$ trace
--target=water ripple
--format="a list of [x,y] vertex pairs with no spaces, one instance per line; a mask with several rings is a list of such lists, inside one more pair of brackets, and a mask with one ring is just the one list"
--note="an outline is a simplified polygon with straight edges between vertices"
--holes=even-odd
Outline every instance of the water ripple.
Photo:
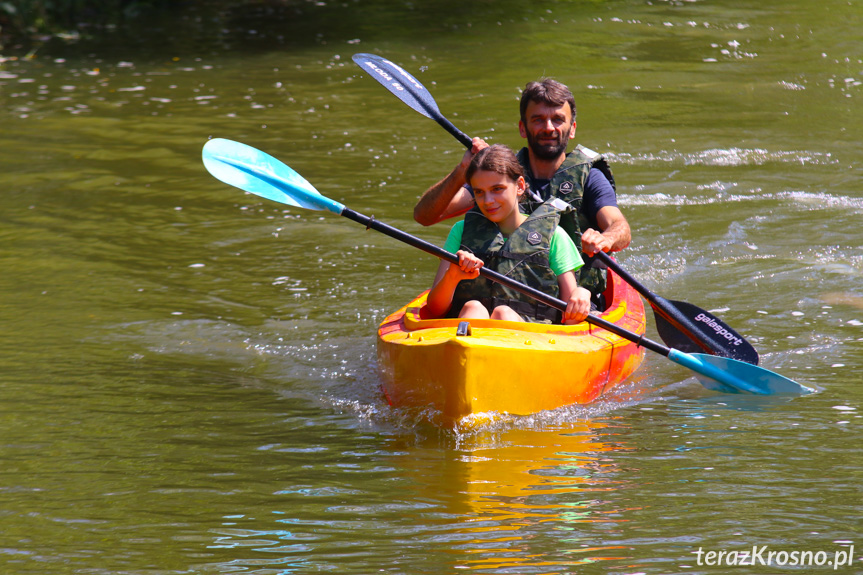
[[793,207],[805,210],[819,210],[830,209],[846,211],[851,210],[863,212],[863,198],[856,198],[844,195],[835,195],[821,192],[789,191],[770,193],[763,193],[757,190],[747,194],[728,194],[721,190],[714,195],[706,196],[698,196],[683,194],[668,194],[659,192],[650,194],[619,194],[618,201],[623,206],[690,206],[757,201],[785,201]]
[[682,152],[674,150],[670,151],[663,150],[653,153],[634,154],[622,152],[606,154],[615,163],[620,163],[630,165],[661,162],[686,165],[729,166],[761,165],[769,163],[788,163],[804,165],[831,165],[839,162],[828,152],[818,152],[802,150],[790,151],[772,151],[760,148],[746,149],[736,147],[727,149],[715,148],[709,149],[698,152]]

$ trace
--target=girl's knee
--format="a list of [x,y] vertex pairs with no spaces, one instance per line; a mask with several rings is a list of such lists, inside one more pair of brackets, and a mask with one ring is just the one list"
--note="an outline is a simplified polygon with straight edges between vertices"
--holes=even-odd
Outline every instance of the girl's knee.
[[507,306],[503,305],[495,308],[491,315],[491,319],[495,319],[499,320],[521,322],[523,320],[520,315],[511,308]]
[[477,319],[488,319],[489,315],[488,311],[482,303],[476,300],[470,300],[464,304],[458,318]]

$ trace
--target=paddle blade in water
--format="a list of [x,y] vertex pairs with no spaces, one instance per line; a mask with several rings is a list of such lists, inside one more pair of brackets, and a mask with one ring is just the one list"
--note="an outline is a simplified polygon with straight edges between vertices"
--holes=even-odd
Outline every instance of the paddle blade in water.
[[355,63],[365,70],[376,80],[410,107],[431,119],[439,119],[440,113],[437,104],[426,88],[409,73],[395,63],[373,54],[359,53],[352,57]]
[[668,346],[687,353],[707,352],[757,365],[759,360],[758,353],[750,343],[723,322],[706,311],[686,302],[671,301],[654,294],[624,269],[610,256],[602,251],[593,256],[616,273],[639,292],[649,302],[653,309],[657,328],[661,338]]
[[768,395],[783,394],[802,395],[815,391],[769,370],[744,362],[720,356],[704,354],[687,354],[673,348],[667,358],[694,371],[700,382],[707,388],[726,393],[749,393],[759,395]]
[[[707,351],[695,341],[700,341],[714,354],[757,365],[759,361],[759,355],[752,345],[732,328],[710,313],[687,302],[666,300],[654,295],[656,300],[654,310],[657,330],[662,340],[670,347],[689,353],[699,353]],[[687,323],[695,327],[698,331],[692,338],[687,335]]]
[[202,154],[205,167],[217,179],[248,192],[277,202],[311,210],[327,210],[340,215],[343,205],[323,196],[307,181],[295,171],[277,159],[248,145],[226,139],[216,138],[205,143]]

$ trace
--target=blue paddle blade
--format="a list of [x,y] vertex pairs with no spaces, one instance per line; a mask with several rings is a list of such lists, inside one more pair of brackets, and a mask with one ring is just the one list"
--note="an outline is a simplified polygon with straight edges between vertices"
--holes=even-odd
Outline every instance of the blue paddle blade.
[[814,390],[776,373],[752,364],[720,356],[704,354],[688,354],[672,348],[667,357],[672,361],[690,369],[695,372],[698,379],[707,388],[726,393],[747,393],[759,395],[770,395],[785,394],[802,395],[814,392]]
[[368,72],[375,79],[410,107],[429,118],[437,120],[441,114],[435,101],[426,88],[413,76],[395,63],[376,55],[365,53],[357,53],[352,58],[355,63]]
[[205,167],[217,179],[248,192],[277,202],[311,210],[326,210],[341,215],[344,205],[321,195],[311,184],[291,168],[275,158],[250,146],[226,139],[217,138],[209,141],[204,145],[202,156]]

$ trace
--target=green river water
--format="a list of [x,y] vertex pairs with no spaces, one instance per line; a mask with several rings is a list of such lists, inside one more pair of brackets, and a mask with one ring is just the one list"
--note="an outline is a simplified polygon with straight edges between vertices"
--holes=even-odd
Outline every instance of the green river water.
[[[863,49],[863,5],[858,0],[714,1],[369,2],[362,0],[213,6],[177,12],[142,28],[95,41],[47,42],[30,57],[7,46],[0,60],[0,574],[564,573],[629,575],[688,574],[863,573],[861,424],[863,343]],[[518,147],[517,100],[524,83],[547,74],[569,84],[578,101],[578,142],[610,157],[634,239],[619,261],[658,294],[712,310],[757,346],[763,366],[819,390],[801,398],[729,396],[707,391],[685,369],[650,353],[635,377],[604,401],[526,417],[504,417],[477,429],[440,429],[432,412],[390,409],[379,392],[374,331],[383,318],[430,284],[437,262],[425,254],[334,215],[296,209],[250,196],[215,180],[201,166],[201,147],[211,136],[238,140],[279,157],[331,199],[440,244],[449,226],[420,227],[410,214],[419,193],[454,167],[464,149],[435,123],[410,110],[351,62],[356,52],[373,52],[401,64],[430,89],[444,114],[466,133]],[[728,556],[755,548],[754,565],[729,565]],[[794,566],[790,558],[803,552],[825,564]],[[706,555],[725,551],[721,566]]]

